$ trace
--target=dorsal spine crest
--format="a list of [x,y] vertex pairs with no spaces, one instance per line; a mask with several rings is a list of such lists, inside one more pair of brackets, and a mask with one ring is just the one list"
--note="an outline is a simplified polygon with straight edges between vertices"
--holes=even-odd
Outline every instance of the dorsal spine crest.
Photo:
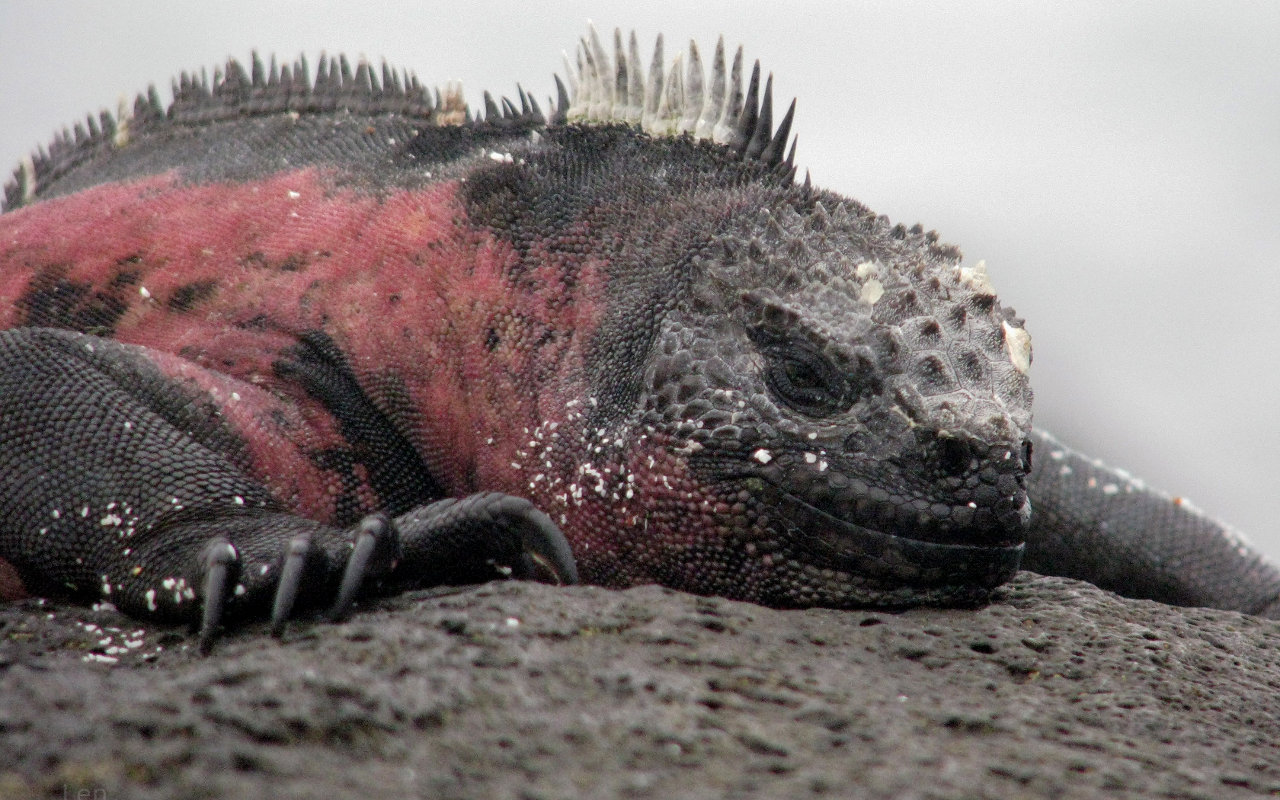
[[772,124],[772,75],[767,77],[762,98],[759,93],[761,70],[758,60],[754,65],[745,98],[742,87],[743,48],[738,48],[731,67],[727,69],[723,37],[718,40],[708,81],[696,42],[690,42],[687,54],[679,53],[666,67],[663,37],[658,35],[647,73],[640,61],[634,31],[624,52],[620,30],[615,30],[613,60],[607,54],[594,25],[580,41],[573,69],[566,54],[565,63],[570,90],[568,104],[557,111],[570,123],[635,125],[656,138],[683,134],[735,148],[745,158],[792,169],[794,148],[784,157],[794,111],[794,100],[776,131]]

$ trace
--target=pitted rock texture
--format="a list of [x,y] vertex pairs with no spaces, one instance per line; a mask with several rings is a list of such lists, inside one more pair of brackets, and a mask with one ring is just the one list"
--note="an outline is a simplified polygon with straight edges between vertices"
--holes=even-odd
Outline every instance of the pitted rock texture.
[[900,614],[823,610],[783,611],[649,587],[623,591],[510,583],[402,597],[378,604],[344,624],[296,623],[279,643],[254,628],[221,641],[209,658],[196,657],[191,639],[172,629],[146,628],[115,614],[33,601],[0,608],[0,797],[63,797],[87,789],[110,797],[419,796],[442,798],[716,798],[765,797],[962,798],[1238,798],[1280,794],[1280,623],[1230,613],[1124,600],[1081,583],[1023,573],[989,606],[976,610],[916,610]]

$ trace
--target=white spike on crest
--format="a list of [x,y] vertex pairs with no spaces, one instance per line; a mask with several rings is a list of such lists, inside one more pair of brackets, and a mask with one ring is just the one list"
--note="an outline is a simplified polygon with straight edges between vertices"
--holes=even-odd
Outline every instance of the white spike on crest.
[[704,72],[698,44],[689,42],[687,69],[683,53],[677,55],[668,68],[664,61],[664,39],[659,34],[647,72],[642,65],[636,34],[631,32],[625,44],[620,30],[614,30],[612,56],[605,50],[596,27],[590,24],[587,35],[581,38],[576,56],[576,71],[566,55],[566,72],[570,101],[566,116],[568,122],[619,122],[637,126],[654,136],[668,136],[684,134],[721,143],[741,143],[737,129],[743,106],[743,49],[738,46],[728,69],[723,36],[718,39],[709,74]]
[[639,52],[637,37],[633,29],[630,35],[628,48],[629,78],[629,97],[627,119],[629,123],[636,124],[640,122],[643,114],[645,99],[645,80]]
[[714,127],[712,139],[718,143],[725,143],[731,141],[743,106],[742,72],[743,58],[743,50],[740,45],[736,52],[726,87],[723,104],[720,115]]
[[116,119],[116,132],[113,138],[113,145],[118,148],[123,148],[129,143],[130,133],[130,126],[133,114],[133,108],[123,95],[118,100]]
[[663,37],[660,33],[656,39],[654,52],[645,87],[645,97],[642,115],[642,129],[650,130],[651,121],[657,116],[663,85]]
[[22,204],[30,203],[36,195],[37,183],[34,161],[31,155],[26,155],[19,164],[18,179],[21,193],[20,198]]
[[658,109],[645,131],[656,136],[667,136],[678,132],[678,127],[682,109],[684,105],[684,88],[682,64],[682,54],[678,54],[666,76],[666,82],[661,92]]
[[710,86],[694,131],[695,138],[704,139],[713,139],[715,125],[719,120],[722,111],[726,85],[724,46],[723,35],[718,40],[712,64]]
[[689,63],[684,84],[683,112],[677,126],[677,133],[693,133],[701,116],[703,101],[703,73],[700,55],[696,42],[690,40],[689,49]]
[[614,94],[615,82],[613,71],[594,24],[589,23],[589,55],[594,62],[598,95],[594,107],[597,114],[596,119],[606,120],[611,118],[615,100]]

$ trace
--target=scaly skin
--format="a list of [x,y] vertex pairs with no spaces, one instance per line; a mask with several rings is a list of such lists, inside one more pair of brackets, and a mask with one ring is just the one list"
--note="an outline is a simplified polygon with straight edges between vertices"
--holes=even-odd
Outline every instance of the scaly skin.
[[[166,118],[144,99],[130,122],[62,145],[11,185],[0,233],[0,520],[0,588],[9,594],[66,592],[153,619],[201,619],[206,645],[224,620],[271,614],[278,629],[296,604],[330,602],[342,614],[357,594],[489,577],[508,565],[520,575],[621,587],[647,582],[780,606],[883,606],[978,603],[1017,569],[1031,511],[1029,345],[1020,320],[935,235],[892,225],[851,200],[793,182],[785,146],[791,116],[773,131],[768,90],[759,106],[754,83],[724,142],[643,133],[592,103],[606,59],[593,39],[573,107],[564,98],[548,124],[535,109],[457,125],[414,91],[382,91],[325,64],[314,88],[295,71],[250,79],[232,64],[212,95],[187,81]],[[1076,523],[1069,513],[1036,529],[1049,536]],[[1266,571],[1254,575],[1264,594],[1280,584]],[[604,116],[584,126],[563,118]]]

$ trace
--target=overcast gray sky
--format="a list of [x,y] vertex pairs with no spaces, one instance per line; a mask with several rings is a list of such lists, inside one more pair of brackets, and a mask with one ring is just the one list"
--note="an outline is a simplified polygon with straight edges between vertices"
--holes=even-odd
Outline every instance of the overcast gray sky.
[[4,0],[0,4],[0,162],[13,164],[57,129],[155,82],[166,97],[171,76],[257,51],[289,57],[326,51],[386,58],[432,84],[461,78],[473,104],[483,89],[512,94],[516,82],[544,97],[551,92],[562,49],[571,50],[590,17],[604,30],[635,28],[645,42],[664,31],[669,55],[690,36],[710,46],[719,32],[775,73],[777,94],[797,97],[798,159],[817,184],[844,193],[903,223],[921,222],[963,248],[970,262],[984,258],[1000,296],[1027,318],[1035,349],[1036,422],[1084,451],[1129,470],[1241,527],[1263,550],[1280,559],[1280,422],[1276,404],[1280,380],[1280,2],[1031,3],[786,2],[568,2],[531,11],[534,3],[219,3],[47,2]]

